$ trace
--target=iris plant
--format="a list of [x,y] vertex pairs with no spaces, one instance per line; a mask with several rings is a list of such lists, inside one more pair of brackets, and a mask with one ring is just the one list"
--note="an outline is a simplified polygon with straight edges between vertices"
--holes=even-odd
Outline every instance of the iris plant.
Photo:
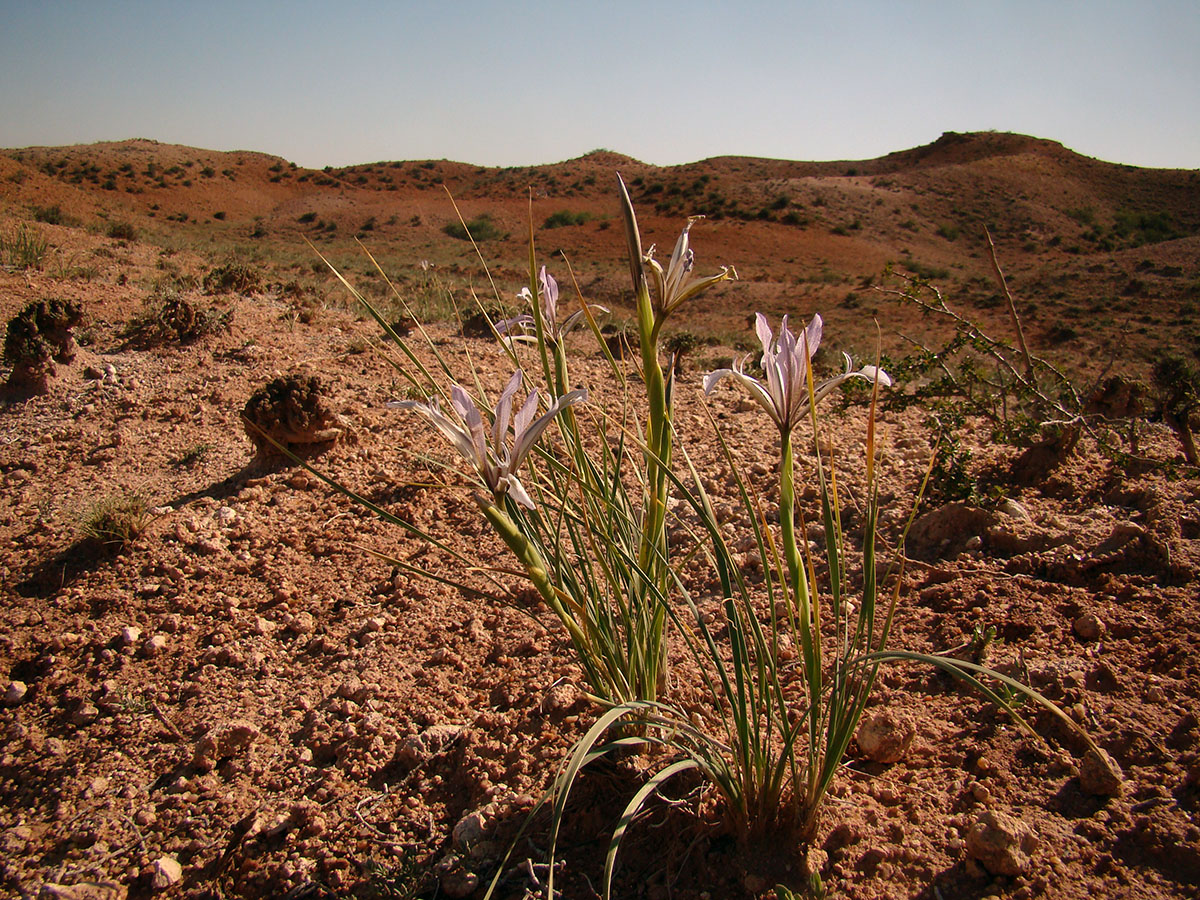
[[[568,316],[561,324],[558,320],[558,310],[559,290],[557,282],[543,265],[538,276],[540,307],[546,338],[555,344],[559,343],[585,320],[589,309],[607,314],[610,309],[599,305],[592,305],[586,309],[582,308]],[[537,342],[535,316],[531,313],[524,313],[497,323],[496,330],[501,335],[510,335],[513,341]],[[517,297],[532,306],[533,298],[529,288],[525,287],[518,293]]]
[[[483,514],[567,631],[591,697],[606,708],[577,745],[544,802],[553,804],[547,896],[554,897],[554,848],[572,784],[583,767],[613,751],[658,744],[677,754],[633,796],[610,840],[605,869],[606,897],[622,835],[650,797],[673,775],[695,769],[714,786],[738,835],[749,840],[790,833],[806,841],[814,836],[821,803],[849,748],[882,662],[924,661],[967,683],[1016,717],[1008,693],[1034,699],[1071,724],[1056,706],[1011,678],[955,658],[887,649],[903,572],[879,576],[875,549],[879,499],[875,459],[878,391],[892,381],[875,365],[856,369],[847,355],[843,372],[818,384],[811,365],[824,329],[819,315],[794,335],[785,316],[776,335],[763,314],[755,314],[763,377],[747,374],[747,357],[704,378],[706,394],[727,377],[739,383],[773,420],[780,431],[779,531],[762,519],[760,499],[742,478],[729,445],[719,429],[714,435],[730,471],[767,577],[761,588],[751,587],[685,446],[673,461],[672,382],[659,357],[661,326],[681,305],[736,273],[726,265],[708,277],[695,276],[688,220],[665,267],[643,249],[632,202],[620,183],[639,338],[646,421],[633,422],[640,404],[596,405],[577,412],[589,393],[571,387],[567,335],[585,319],[599,336],[592,305],[558,321],[559,284],[536,261],[531,220],[526,314],[497,323],[507,351],[517,366],[491,410],[481,409],[427,334],[428,348],[451,383],[445,394],[432,371],[360,292],[354,292],[409,360],[395,363],[410,385],[434,399],[395,403],[425,418],[467,461],[487,492],[475,495]],[[856,377],[873,385],[866,439],[866,476],[860,575],[851,579],[836,484],[817,441],[817,403],[839,385]],[[823,549],[797,539],[793,437],[805,417],[810,420],[824,537]],[[724,632],[709,628],[683,566],[707,560],[719,582]],[[675,646],[691,658],[694,688],[707,694],[702,708],[674,697],[667,676],[667,630],[672,623]],[[382,516],[447,551],[485,577],[507,570],[480,570],[464,555],[344,488],[338,488]],[[671,491],[691,512],[678,521],[690,540],[679,552],[668,539],[667,518]],[[543,380],[517,405],[523,381],[522,354],[538,358]],[[800,644],[799,677],[779,654],[784,637]],[[552,422],[560,439],[557,448],[534,448]],[[616,359],[606,354],[620,385],[631,384]],[[536,502],[520,476],[536,469]],[[474,589],[450,576],[431,575],[444,583]],[[506,871],[499,865],[489,896]],[[989,689],[983,678],[999,681],[1002,690]],[[855,604],[847,596],[860,578]]]
[[[756,333],[762,345],[761,366],[765,374],[765,383],[745,373],[745,365],[751,353],[731,367],[717,370],[704,377],[704,391],[710,395],[718,382],[729,376],[741,384],[777,424],[782,432],[790,432],[807,411],[810,401],[808,374],[811,361],[819,346],[823,330],[823,320],[816,314],[799,337],[792,334],[788,326],[788,316],[784,314],[778,338],[774,336],[766,318],[762,313],[756,313]],[[860,378],[889,388],[891,380],[881,369],[869,365],[855,371],[850,357],[844,353],[845,369],[842,373],[815,386],[811,399],[817,403],[844,382],[852,378]]]
[[[451,402],[458,421],[443,413],[435,397],[427,402],[403,401],[391,405],[416,412],[437,428],[441,433],[472,466],[498,502],[506,493],[516,503],[526,509],[534,509],[534,503],[518,477],[517,472],[545,429],[560,411],[587,399],[587,389],[574,390],[552,402],[546,412],[538,417],[539,394],[536,388],[530,391],[523,405],[513,417],[513,401],[524,375],[519,368],[511,377],[495,406],[489,442],[487,428],[480,412],[470,395],[459,384],[452,385]],[[510,423],[514,434],[511,450],[506,442]]]
[[683,303],[701,293],[708,288],[728,278],[736,278],[736,272],[731,266],[722,266],[716,275],[701,277],[693,276],[694,254],[690,247],[690,227],[704,216],[695,216],[689,218],[677,241],[666,271],[654,257],[656,248],[653,244],[644,257],[645,270],[649,279],[654,297],[654,311],[659,318],[665,318]]

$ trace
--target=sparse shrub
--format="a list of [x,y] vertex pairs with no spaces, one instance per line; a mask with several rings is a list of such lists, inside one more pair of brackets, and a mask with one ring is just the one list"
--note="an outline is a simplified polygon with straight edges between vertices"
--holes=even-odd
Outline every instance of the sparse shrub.
[[33,209],[33,213],[35,220],[46,224],[59,225],[67,224],[66,217],[58,205],[44,207],[36,205]]
[[1120,210],[1116,213],[1112,229],[1113,233],[1119,237],[1127,240],[1135,246],[1175,239],[1184,236],[1185,232],[1177,227],[1169,213],[1158,211],[1147,213],[1137,213],[1126,210]]
[[601,327],[601,335],[610,354],[619,359],[628,359],[636,356],[640,348],[639,339],[637,330],[626,324],[618,324],[608,323]]
[[211,269],[203,278],[203,287],[206,293],[212,294],[221,293],[236,293],[245,295],[259,293],[262,289],[262,278],[258,271],[244,264],[231,262]]
[[921,279],[927,282],[942,280],[946,279],[950,277],[950,271],[947,269],[930,265],[917,260],[910,256],[901,260],[902,264]]
[[1046,340],[1053,345],[1058,345],[1076,339],[1079,335],[1078,331],[1073,327],[1064,323],[1058,322],[1051,326],[1046,333]]
[[547,229],[552,229],[562,227],[581,225],[586,223],[593,218],[592,214],[587,212],[578,212],[574,213],[567,210],[561,210],[551,214],[543,221],[543,227]]
[[447,223],[442,229],[444,233],[453,238],[466,241],[473,240],[477,242],[502,239],[507,236],[495,223],[488,214],[483,214],[464,224],[458,221]]
[[1065,215],[1072,219],[1081,225],[1088,227],[1093,226],[1096,221],[1095,210],[1091,207],[1084,207],[1069,209],[1064,211]]
[[471,308],[461,314],[459,332],[461,336],[475,338],[489,338],[495,335],[495,325],[505,318],[504,310],[497,304],[486,304]]
[[132,320],[122,332],[122,336],[131,343],[141,346],[151,346],[166,342],[190,343],[208,335],[227,330],[231,319],[231,312],[200,308],[174,290],[161,289],[148,299],[141,313]]
[[700,337],[689,331],[680,331],[669,336],[663,342],[663,348],[671,356],[671,362],[677,375],[685,374],[685,359],[704,343]]
[[132,242],[137,241],[137,232],[135,227],[131,223],[114,222],[109,225],[107,231],[107,236],[112,239],[121,241]]
[[1200,466],[1200,462],[1193,431],[1200,426],[1197,415],[1200,410],[1200,372],[1183,357],[1173,353],[1168,353],[1161,356],[1152,369],[1151,381],[1155,394],[1159,413],[1164,421],[1177,434],[1187,462],[1193,466]]
[[94,540],[111,549],[120,550],[125,548],[144,532],[151,520],[148,497],[141,492],[129,491],[106,496],[89,505],[79,516],[79,532],[84,539]]
[[77,352],[72,330],[82,321],[82,308],[71,300],[47,299],[29,304],[7,324],[2,360],[11,367],[8,388],[20,394],[41,393],[47,389],[49,377],[54,374],[54,362],[70,363]]

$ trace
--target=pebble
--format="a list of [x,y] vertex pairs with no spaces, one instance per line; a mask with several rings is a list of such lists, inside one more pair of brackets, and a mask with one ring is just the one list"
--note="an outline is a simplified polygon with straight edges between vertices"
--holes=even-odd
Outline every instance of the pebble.
[[340,684],[336,692],[338,696],[358,704],[363,704],[372,697],[373,691],[371,687],[367,685],[357,676],[351,676]]
[[81,702],[70,715],[70,722],[77,727],[84,727],[93,723],[99,717],[99,710],[95,705],[89,702]]
[[181,881],[183,876],[182,867],[176,859],[170,856],[163,856],[151,863],[149,867],[149,876],[152,889],[156,891],[162,891]]
[[248,748],[260,735],[259,729],[251,723],[241,720],[236,720],[214,727],[198,741],[194,749],[192,765],[200,771],[209,771],[219,759],[234,755]]
[[142,633],[140,628],[133,626],[125,626],[121,631],[118,640],[121,645],[127,647],[136,643],[140,638]]
[[5,706],[14,706],[20,704],[26,697],[28,693],[28,686],[22,681],[14,680],[9,682],[6,688],[3,700]]
[[1017,501],[1010,498],[1007,498],[997,506],[997,511],[1009,517],[1021,520],[1031,520],[1031,516],[1025,507]]
[[316,621],[313,614],[303,611],[294,616],[291,620],[288,626],[289,630],[295,634],[300,635],[304,635],[311,634],[316,629]]
[[1079,770],[1080,785],[1086,793],[1098,796],[1115,796],[1121,794],[1123,787],[1123,773],[1119,765],[1107,752],[1099,748],[1088,750],[1081,762]]
[[142,646],[142,654],[148,658],[154,658],[160,655],[167,647],[168,642],[165,636],[160,634],[156,634],[149,638]]
[[476,873],[460,868],[454,868],[442,875],[440,879],[441,892],[447,897],[456,900],[470,896],[478,888],[480,879]]
[[460,850],[467,850],[482,838],[485,832],[486,823],[483,814],[478,810],[463,817],[454,827],[452,833],[452,841],[455,847]]
[[1096,640],[1103,636],[1107,629],[1105,622],[1093,612],[1086,612],[1073,621],[1073,629],[1075,633],[1081,640],[1090,641]]
[[892,764],[902,759],[909,749],[916,734],[915,724],[908,716],[889,709],[883,709],[867,714],[863,719],[858,731],[857,738],[860,749],[872,761],[885,764]]
[[460,725],[432,725],[421,733],[407,738],[398,749],[397,758],[401,763],[413,766],[423,763],[441,751],[457,738],[463,729]]
[[554,716],[560,716],[564,715],[577,705],[583,701],[584,697],[577,687],[568,683],[562,683],[550,688],[543,699],[542,704],[542,711]]
[[1020,820],[1001,812],[988,811],[978,818],[967,833],[965,842],[968,855],[993,875],[1016,876],[1028,871],[1032,862],[1031,854],[1037,849],[1038,841],[1027,824]]

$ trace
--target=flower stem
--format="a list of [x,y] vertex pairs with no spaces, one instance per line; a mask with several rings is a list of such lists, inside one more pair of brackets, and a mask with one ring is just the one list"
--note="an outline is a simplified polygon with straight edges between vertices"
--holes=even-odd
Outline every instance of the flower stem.
[[819,709],[818,699],[822,693],[821,681],[822,677],[819,644],[814,629],[820,625],[814,622],[808,574],[798,545],[794,521],[795,505],[794,455],[790,428],[782,428],[781,433],[780,498],[779,513],[782,544],[792,590],[793,601],[799,623],[800,638],[809,709],[808,743],[809,749],[808,794],[802,807],[806,809],[815,789],[819,766],[817,766]]

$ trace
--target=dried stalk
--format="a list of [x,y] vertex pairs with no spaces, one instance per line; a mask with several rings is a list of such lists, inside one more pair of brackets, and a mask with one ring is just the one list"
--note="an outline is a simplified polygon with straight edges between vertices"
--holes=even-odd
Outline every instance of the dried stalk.
[[1006,301],[1020,348],[1026,367],[1026,375],[1030,381],[1034,381],[1034,372],[1033,363],[1025,340],[1021,323],[1015,307],[1015,302],[1008,287],[996,255],[995,247],[988,229],[985,226],[984,231],[988,246],[992,268]]

